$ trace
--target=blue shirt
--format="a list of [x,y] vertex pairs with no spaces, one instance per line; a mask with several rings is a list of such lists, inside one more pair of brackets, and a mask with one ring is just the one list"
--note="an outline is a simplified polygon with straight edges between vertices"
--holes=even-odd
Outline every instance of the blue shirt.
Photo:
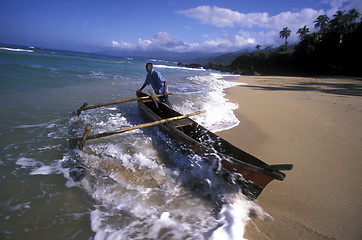
[[[153,70],[149,72],[148,72],[146,76],[145,84],[147,85],[151,84],[151,85],[154,90],[156,94],[161,94],[165,92],[164,86],[164,82],[165,80],[159,71]],[[167,92],[167,89],[166,90]]]

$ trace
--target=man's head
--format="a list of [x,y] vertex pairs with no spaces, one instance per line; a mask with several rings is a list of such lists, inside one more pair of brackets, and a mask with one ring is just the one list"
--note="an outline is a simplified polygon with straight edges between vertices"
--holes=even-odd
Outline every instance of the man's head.
[[146,70],[147,72],[151,72],[153,67],[153,64],[151,63],[147,63],[146,66]]

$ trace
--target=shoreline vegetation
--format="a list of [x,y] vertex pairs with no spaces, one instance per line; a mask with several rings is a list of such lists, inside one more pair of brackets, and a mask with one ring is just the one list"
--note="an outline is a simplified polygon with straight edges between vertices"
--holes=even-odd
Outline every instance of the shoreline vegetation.
[[362,28],[361,15],[355,8],[348,11],[337,11],[331,20],[327,15],[320,15],[314,22],[315,32],[310,33],[310,30],[305,26],[300,28],[297,32],[299,35],[300,42],[294,45],[289,45],[287,40],[291,33],[288,27],[283,28],[280,32],[280,38],[285,39],[285,43],[274,49],[272,45],[266,46],[256,45],[256,50],[252,52],[243,52],[235,58],[230,54],[225,54],[210,60],[206,65],[196,63],[188,64],[178,63],[178,65],[193,68],[213,69],[234,74],[249,75],[278,75],[301,76],[332,75],[362,76],[361,62],[360,57],[362,53]]

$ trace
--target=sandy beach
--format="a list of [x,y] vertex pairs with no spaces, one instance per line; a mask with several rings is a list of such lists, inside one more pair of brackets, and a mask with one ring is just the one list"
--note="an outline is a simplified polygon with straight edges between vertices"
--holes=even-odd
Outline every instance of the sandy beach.
[[234,111],[240,121],[239,126],[218,134],[242,149],[270,164],[287,163],[294,163],[294,170],[285,172],[287,175],[284,181],[274,181],[268,185],[256,201],[273,219],[250,221],[247,227],[245,237],[250,240],[267,239],[342,239],[351,240],[362,239],[362,82],[362,78],[334,77],[317,77],[313,78],[295,77],[274,77],[255,76],[251,77],[242,77],[238,80],[249,84],[228,89],[226,97],[232,102],[237,103],[240,107]]

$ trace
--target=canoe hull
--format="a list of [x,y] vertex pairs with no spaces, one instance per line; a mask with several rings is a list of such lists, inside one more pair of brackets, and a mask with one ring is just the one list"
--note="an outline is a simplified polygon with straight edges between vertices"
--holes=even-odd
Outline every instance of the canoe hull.
[[[267,169],[268,164],[241,150],[220,137],[209,131],[191,119],[187,118],[183,121],[166,123],[158,125],[160,129],[170,137],[178,141],[184,146],[191,149],[197,154],[204,157],[209,156],[216,153],[221,160],[222,171],[218,171],[228,179],[233,179],[232,181],[241,185],[245,195],[251,199],[256,199],[268,183],[275,179],[279,180],[283,180],[285,176],[283,172]],[[142,116],[152,121],[157,121],[161,119],[178,116],[182,115],[170,108],[165,104],[158,102],[159,108],[150,100],[138,100],[138,107]],[[147,96],[145,93],[137,92],[137,97]]]

